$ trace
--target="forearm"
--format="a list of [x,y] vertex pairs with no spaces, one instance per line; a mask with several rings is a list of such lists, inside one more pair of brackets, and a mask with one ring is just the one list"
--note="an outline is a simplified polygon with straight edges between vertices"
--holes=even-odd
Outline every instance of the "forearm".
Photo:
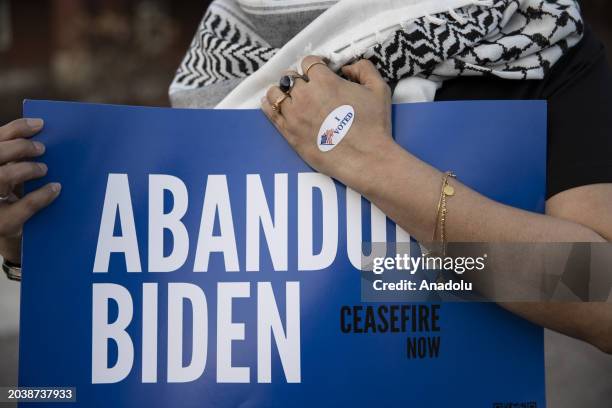
[[[359,191],[420,242],[427,242],[432,240],[436,217],[437,206],[441,190],[442,173],[412,155],[393,142],[379,152],[372,162],[365,164],[369,170],[340,175],[349,186]],[[500,204],[486,198],[457,181],[451,180],[456,192],[448,201],[448,214],[446,222],[446,230],[449,242],[599,242],[605,241],[598,233],[580,224],[541,214],[531,213]],[[606,352],[612,353],[612,306],[608,303],[551,303],[507,302],[500,305],[538,325],[584,340]],[[513,268],[522,267],[516,262],[506,262],[497,258],[497,265],[513,265],[498,273],[513,274]],[[359,173],[371,175],[366,181]],[[534,288],[526,288],[526,294]],[[497,255],[503,257],[503,251]]]
[[590,303],[586,302],[576,303],[541,303],[521,302],[519,303],[500,303],[502,307],[536,324],[581,340],[585,341],[606,353],[612,354],[612,303]]
[[[371,62],[363,60],[343,68],[343,72],[352,82],[343,80],[320,64],[310,72],[312,79],[306,87],[304,81],[298,81],[292,90],[291,101],[280,108],[275,102],[284,96],[279,87],[271,87],[262,102],[263,111],[298,154],[317,171],[335,178],[362,194],[399,225],[422,243],[432,242],[437,216],[437,207],[441,192],[442,174],[395,144],[391,138],[391,91]],[[578,218],[531,213],[494,202],[452,179],[455,194],[447,200],[446,237],[449,242],[602,242],[604,237],[612,236],[612,232],[601,228],[600,215],[606,213],[612,192],[605,189],[601,196],[600,205],[590,215],[590,223]],[[602,327],[610,327],[611,316],[608,304],[600,304],[598,312],[570,317],[565,325],[559,324],[565,313],[565,304],[558,308],[546,305],[532,311],[519,305],[513,311],[539,324],[583,338],[595,344],[600,337]],[[351,129],[328,150],[323,152],[313,137],[319,130],[327,115],[349,101],[355,113]],[[509,292],[516,283],[510,266],[508,250],[493,256],[510,278],[506,287]],[[538,288],[527,281],[543,273],[536,262],[533,271],[515,263],[514,270],[526,272],[527,282],[521,282],[523,288]],[[307,56],[302,63],[306,67],[321,59]],[[581,310],[597,306],[580,306]],[[481,279],[494,276],[482,274]],[[612,220],[607,224],[612,228]]]
[[[419,241],[428,242],[432,241],[436,218],[436,212],[441,190],[442,173],[415,157],[395,143],[390,142],[365,164],[367,171],[341,174],[341,181],[359,191],[382,210],[387,215]],[[455,189],[455,195],[448,199],[448,212],[446,228],[448,242],[601,242],[605,240],[594,231],[580,224],[545,215],[527,212],[494,202],[464,185],[459,181],[450,179],[450,183]],[[368,173],[369,177],[364,179],[363,175]]]

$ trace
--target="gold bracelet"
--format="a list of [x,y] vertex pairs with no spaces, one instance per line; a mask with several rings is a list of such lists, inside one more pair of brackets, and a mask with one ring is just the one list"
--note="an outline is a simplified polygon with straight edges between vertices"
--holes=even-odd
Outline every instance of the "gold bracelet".
[[452,197],[455,193],[455,189],[448,183],[450,177],[454,178],[457,176],[448,170],[443,176],[440,196],[436,212],[436,221],[434,229],[432,243],[438,242],[437,238],[439,233],[440,238],[439,240],[441,247],[441,252],[442,256],[446,256],[446,220],[448,212],[447,207],[447,197]]

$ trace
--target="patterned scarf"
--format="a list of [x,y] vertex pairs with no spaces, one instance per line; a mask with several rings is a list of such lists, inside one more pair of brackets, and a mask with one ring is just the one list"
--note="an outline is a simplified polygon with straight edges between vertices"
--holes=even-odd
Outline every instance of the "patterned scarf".
[[170,88],[170,97],[175,107],[256,108],[264,91],[280,77],[282,70],[297,65],[301,56],[311,53],[327,57],[333,70],[358,58],[368,58],[376,65],[384,79],[395,86],[394,102],[433,100],[436,90],[445,79],[461,76],[490,75],[511,80],[542,79],[559,58],[581,39],[584,27],[576,0],[351,0],[329,1],[305,0],[215,0],[208,9],[178,70]]

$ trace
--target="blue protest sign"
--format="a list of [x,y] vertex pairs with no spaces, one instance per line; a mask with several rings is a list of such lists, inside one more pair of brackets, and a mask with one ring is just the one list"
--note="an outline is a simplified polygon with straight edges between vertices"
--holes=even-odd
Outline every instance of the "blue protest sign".
[[[376,406],[489,407],[508,402],[545,405],[542,330],[490,304],[464,303],[388,305],[360,303],[360,279],[353,251],[370,238],[370,207],[355,193],[313,171],[297,156],[259,111],[183,110],[38,101],[26,101],[24,116],[44,118],[46,127],[38,137],[47,147],[48,177],[27,185],[30,190],[51,179],[64,185],[58,200],[26,225],[24,239],[19,382],[21,386],[76,386],[76,407],[132,406],[165,407],[299,407]],[[528,210],[543,211],[545,179],[546,103],[536,102],[470,102],[402,105],[393,107],[394,136],[402,146],[442,170],[453,169],[467,185],[496,200]],[[387,321],[386,330],[365,333],[361,324],[370,317]],[[387,241],[408,238],[386,220]],[[360,233],[347,234],[347,224]]]

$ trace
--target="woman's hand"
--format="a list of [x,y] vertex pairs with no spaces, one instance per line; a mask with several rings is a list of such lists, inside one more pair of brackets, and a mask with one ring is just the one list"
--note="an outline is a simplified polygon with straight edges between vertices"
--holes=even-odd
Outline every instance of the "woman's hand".
[[[271,87],[262,102],[263,111],[289,143],[306,162],[318,171],[335,178],[358,190],[362,190],[363,174],[385,156],[385,151],[394,143],[391,137],[391,91],[372,63],[367,60],[362,60],[342,68],[342,73],[352,81],[341,78],[323,64],[310,65],[314,62],[322,60],[318,57],[308,56],[302,62],[303,71],[311,66],[308,74],[309,82],[297,78],[289,97],[281,103],[278,111],[273,110],[273,104],[282,97],[283,93],[278,86]],[[355,114],[354,122],[345,137],[331,150],[324,152],[317,147],[320,142],[319,131],[326,117],[335,109],[343,105],[349,105],[353,107]]]
[[[278,87],[272,87],[262,102],[263,110],[300,156],[317,170],[337,179],[360,192],[390,218],[420,242],[430,242],[436,223],[436,206],[439,201],[442,173],[409,153],[392,141],[390,119],[390,91],[372,65],[366,61],[361,61],[343,68],[343,73],[357,84],[342,79],[322,65],[313,66],[309,73],[310,82],[305,83],[299,80],[291,92],[291,97],[282,102],[280,113],[272,109],[272,105],[283,95]],[[587,186],[561,193],[547,204],[549,215],[536,214],[499,204],[482,196],[455,180],[451,181],[456,193],[449,203],[449,216],[446,222],[448,242],[601,242],[612,234],[605,226],[611,226],[609,208],[612,190],[609,184]],[[505,308],[535,323],[584,340],[612,355],[612,310],[607,303],[523,303],[503,303]],[[356,115],[355,122],[344,139],[331,150],[322,153],[317,146],[319,129],[324,119],[336,108],[345,104],[353,106]],[[498,265],[512,265],[510,273],[521,268],[512,254],[508,259],[498,259]],[[306,67],[318,59],[309,56],[302,64]],[[489,295],[484,285],[482,294]]]
[[44,154],[45,146],[41,143],[29,139],[43,128],[43,121],[39,119],[19,119],[0,127],[0,254],[13,263],[20,263],[21,245],[21,237],[23,225],[30,217],[56,199],[60,191],[61,187],[59,183],[50,183],[26,195],[21,198],[22,185],[26,181],[42,177],[47,174],[47,166],[43,163],[34,162],[30,160]]

